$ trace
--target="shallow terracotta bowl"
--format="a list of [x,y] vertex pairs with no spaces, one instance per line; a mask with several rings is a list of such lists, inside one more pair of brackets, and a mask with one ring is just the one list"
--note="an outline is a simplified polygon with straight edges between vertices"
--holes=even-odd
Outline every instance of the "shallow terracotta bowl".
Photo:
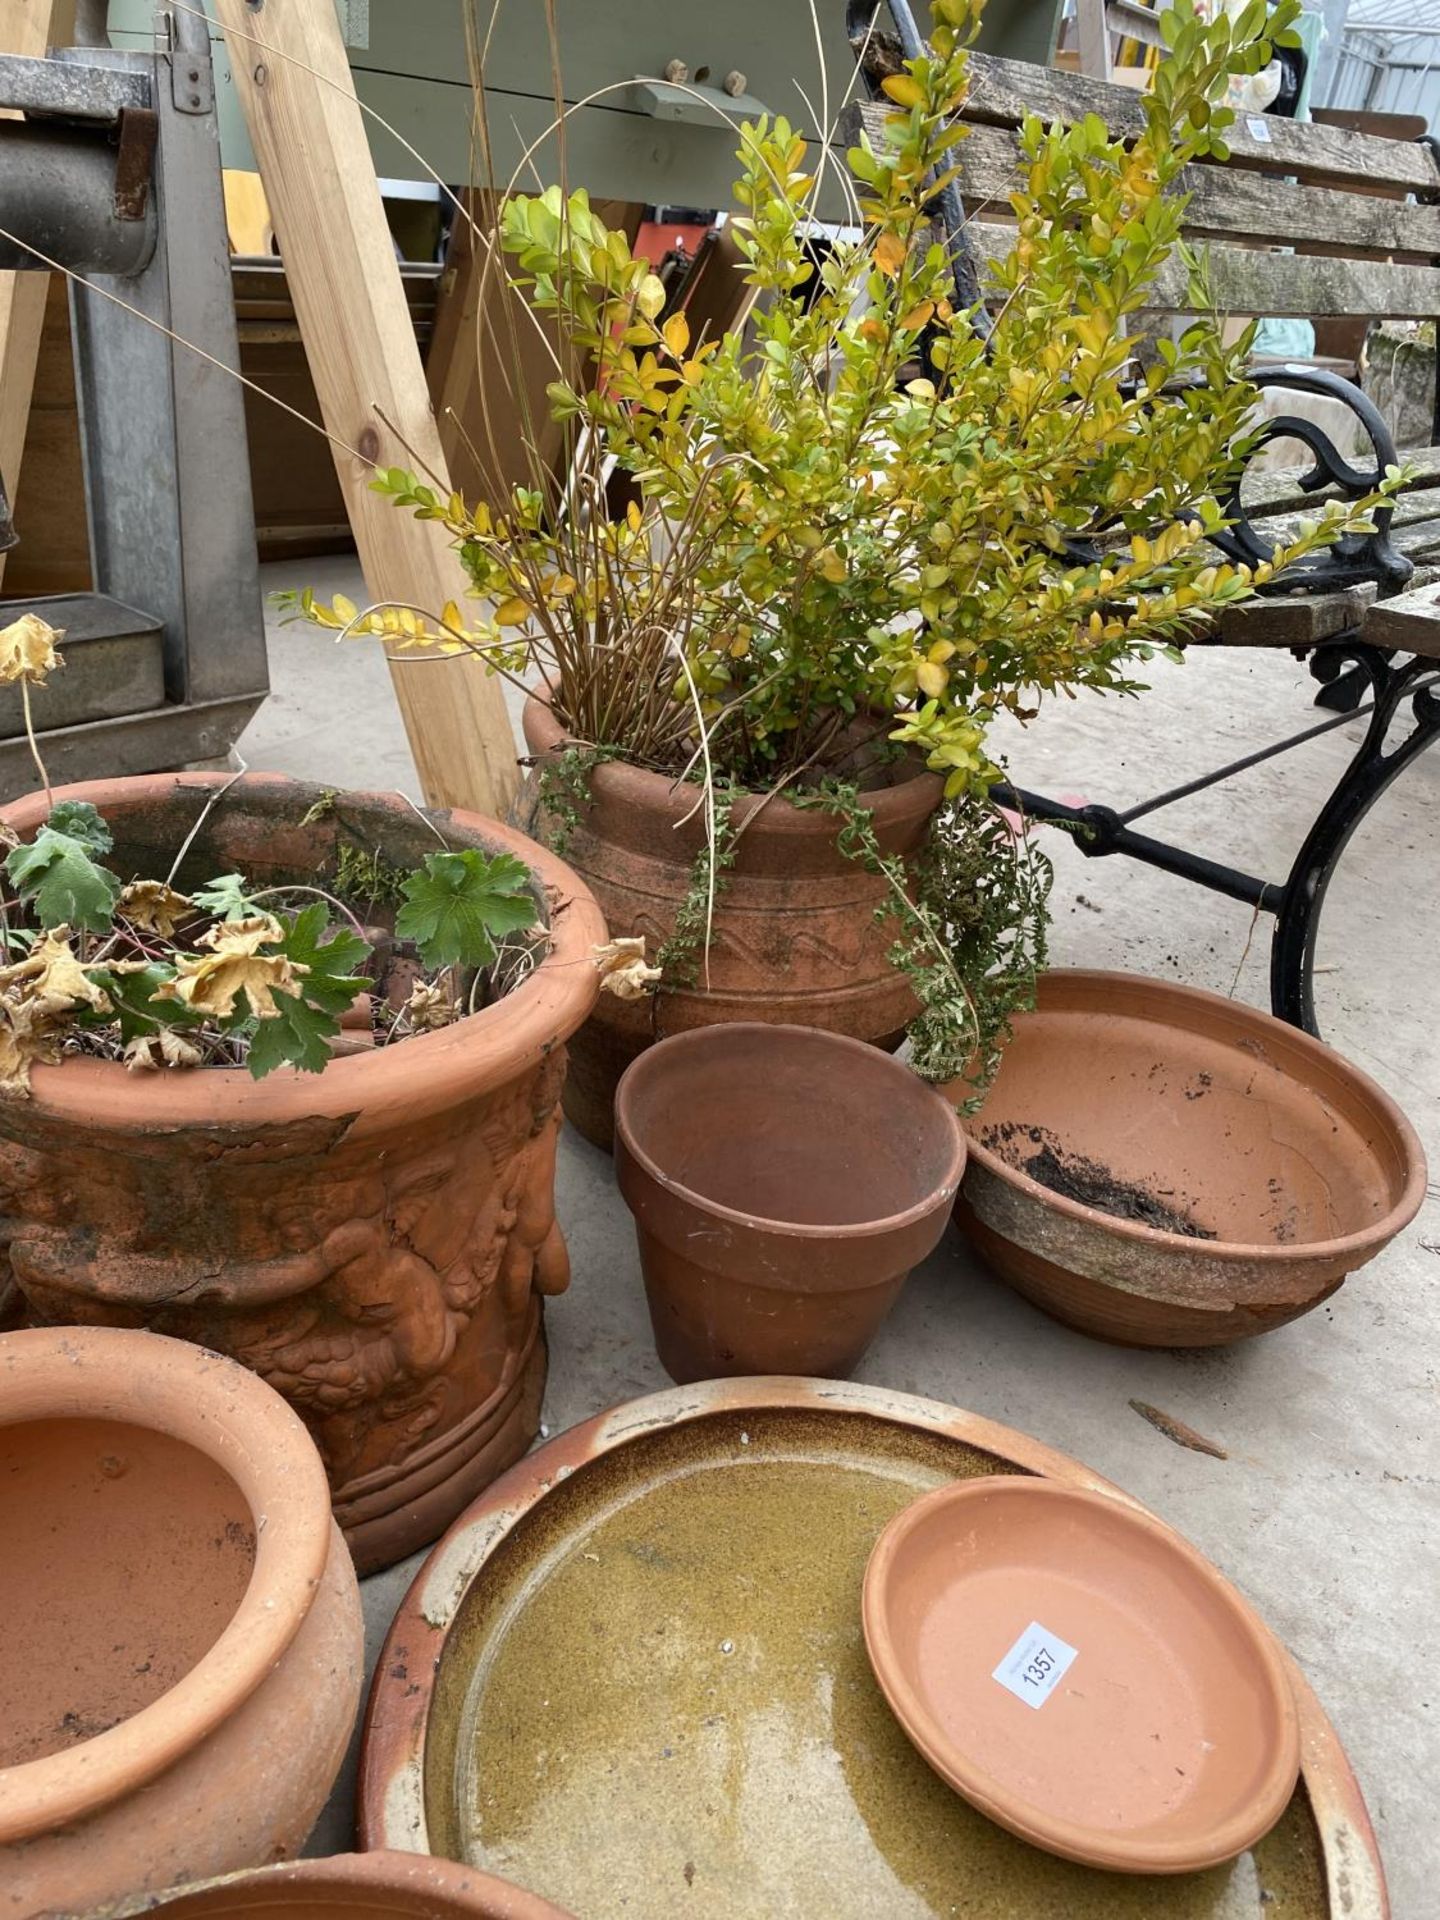
[[[1129,1345],[1188,1346],[1224,1343],[1284,1324],[1323,1301],[1413,1218],[1425,1194],[1425,1160],[1416,1132],[1383,1089],[1322,1042],[1252,1008],[1210,993],[1137,975],[1062,969],[1042,977],[1036,1011],[1018,1017],[1000,1069],[980,1111],[964,1120],[971,1151],[956,1218],[987,1264],[1045,1311],[1083,1331]],[[1112,1214],[1032,1177],[1037,1154],[1068,1167],[1089,1164],[1153,1202],[1152,1218],[1187,1222],[1198,1235]]]
[[1261,1839],[1279,1819],[1294,1789],[1300,1760],[1296,1710],[1279,1649],[1255,1614],[1209,1563],[1155,1518],[1109,1496],[1022,1477],[999,1476],[944,1486],[899,1514],[883,1532],[867,1565],[863,1601],[865,1639],[876,1677],[911,1740],[940,1775],[981,1811],[1025,1840],[1083,1864],[1136,1873],[1186,1873],[1228,1861]]

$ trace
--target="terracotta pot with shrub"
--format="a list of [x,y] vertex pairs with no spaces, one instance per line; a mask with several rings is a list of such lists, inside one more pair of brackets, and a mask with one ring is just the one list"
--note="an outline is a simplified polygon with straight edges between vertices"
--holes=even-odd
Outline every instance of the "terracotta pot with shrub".
[[[386,862],[382,876],[414,866],[439,846],[515,857],[535,931],[510,983],[467,1017],[384,1044],[393,1015],[378,1004],[351,1050],[311,1073],[284,1067],[257,1080],[239,1064],[131,1071],[119,1060],[69,1050],[29,1071],[29,1096],[0,1100],[0,1190],[10,1222],[6,1258],[26,1318],[39,1323],[92,1322],[153,1328],[234,1356],[278,1388],[311,1427],[330,1475],[335,1511],[362,1572],[390,1563],[435,1537],[476,1492],[526,1450],[537,1429],[546,1365],[541,1302],[568,1285],[568,1256],[554,1209],[553,1173],[566,1040],[590,1011],[599,985],[592,954],[605,929],[590,893],[557,858],[510,830],[463,813],[423,816],[396,795],[338,795],[272,775],[215,775],[155,775],[60,790],[56,807],[89,802],[113,832],[115,873],[165,873],[191,830],[176,887],[243,872],[251,889],[332,887],[339,854]],[[50,809],[39,794],[7,809],[8,825],[23,838],[39,837]]]
[[[693,952],[653,992],[628,1001],[605,994],[571,1043],[564,1101],[566,1115],[596,1145],[612,1145],[615,1089],[628,1064],[644,1049],[669,1034],[723,1022],[804,1023],[894,1049],[918,1008],[912,986],[889,958],[902,929],[895,913],[886,911],[888,882],[839,850],[840,824],[831,814],[756,794],[740,800],[729,814],[735,849],[717,900],[708,953]],[[537,695],[523,712],[526,739],[540,771],[530,828],[543,839],[560,835],[567,859],[595,894],[613,937],[641,937],[649,954],[661,954],[674,939],[705,844],[705,824],[695,810],[693,789],[659,773],[611,760],[589,775],[589,800],[568,833],[542,803],[545,773],[566,751],[565,734],[546,696]],[[915,760],[881,761],[864,781],[860,800],[885,855],[912,864],[942,798],[943,780]]]
[[[973,284],[966,262],[935,242],[933,181],[954,163],[955,107],[967,95],[975,0],[931,0],[929,49],[885,76],[890,138],[848,151],[862,224],[816,267],[811,241],[815,188],[803,140],[782,116],[742,126],[731,235],[746,281],[745,320],[709,334],[576,189],[510,196],[497,209],[492,264],[565,344],[546,390],[563,457],[471,504],[397,468],[376,474],[377,490],[450,533],[468,574],[474,609],[322,604],[303,592],[298,610],[340,634],[380,633],[391,647],[470,651],[517,686],[551,689],[525,716],[537,768],[536,831],[592,881],[616,935],[643,942],[659,988],[653,1002],[607,1005],[578,1042],[568,1108],[591,1139],[609,1141],[612,1090],[630,1058],[659,1035],[729,1020],[796,1021],[890,1045],[908,1020],[916,1068],[933,1083],[993,1073],[1012,1010],[1028,1005],[1044,950],[1046,868],[996,822],[987,731],[1002,714],[1032,721],[1047,695],[1135,687],[1142,666],[1266,583],[1230,554],[1223,508],[1256,404],[1244,338],[1227,344],[1216,316],[1205,316],[1136,383],[1132,333],[1158,275],[1178,268],[1187,175],[1234,117],[1223,101],[1231,75],[1261,64],[1292,0],[1265,20],[1188,20],[1147,103],[1145,139],[1097,139],[1093,121],[1046,140],[1029,130],[1011,201],[1018,241]],[[1265,566],[1272,574],[1363,518],[1377,502],[1334,503]],[[498,417],[525,391],[523,342],[477,369]]]
[[4,1532],[0,1584],[0,1910],[10,1920],[64,1907],[85,1911],[117,1897],[298,1853],[332,1785],[348,1743],[363,1674],[363,1631],[355,1572],[330,1512],[326,1475],[306,1428],[276,1394],[248,1370],[213,1352],[137,1330],[69,1326],[0,1334],[0,1470]]

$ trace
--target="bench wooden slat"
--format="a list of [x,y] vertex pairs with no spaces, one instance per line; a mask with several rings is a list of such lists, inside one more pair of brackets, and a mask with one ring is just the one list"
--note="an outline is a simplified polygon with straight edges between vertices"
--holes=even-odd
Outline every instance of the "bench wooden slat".
[[[1282,253],[1213,243],[1196,248],[1209,265],[1210,283],[1218,310],[1226,314],[1313,317],[1366,314],[1378,317],[1427,319],[1440,314],[1440,268]],[[1148,306],[1177,313],[1191,308],[1188,274],[1182,261],[1171,258],[1152,282]],[[1004,258],[1015,245],[1015,229],[971,220],[966,230],[976,254],[991,262]]]
[[1377,593],[1371,584],[1314,595],[1298,594],[1254,600],[1224,612],[1215,630],[1202,644],[1303,650],[1360,626]]
[[[1238,235],[1279,244],[1314,242],[1383,253],[1440,256],[1440,205],[1421,205],[1294,183],[1283,178],[1230,167],[1195,165],[1184,170],[1178,189],[1191,195],[1186,217],[1187,230]],[[1008,128],[972,123],[970,134],[954,151],[959,188],[968,213],[980,214],[990,203],[1006,209],[1022,162],[1017,132]]]
[[[1254,166],[1277,172],[1305,170],[1309,175],[1369,186],[1396,186],[1432,197],[1440,194],[1440,173],[1429,150],[1421,145],[1309,123],[1299,123],[1276,117],[1240,115],[1225,137],[1232,156],[1229,165]],[[977,53],[971,55],[971,91],[964,118],[1015,127],[1031,111],[1045,121],[1072,122],[1093,111],[1118,134],[1139,134],[1145,124],[1141,98],[1130,89],[1087,76]],[[1260,136],[1251,131],[1251,121],[1259,122]]]
[[1368,642],[1430,659],[1440,659],[1440,576],[1372,607],[1366,619],[1363,635]]

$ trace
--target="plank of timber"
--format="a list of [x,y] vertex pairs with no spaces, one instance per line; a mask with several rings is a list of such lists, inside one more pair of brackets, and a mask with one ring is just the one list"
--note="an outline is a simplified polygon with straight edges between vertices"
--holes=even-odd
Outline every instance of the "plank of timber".
[[[1440,207],[1308,185],[1235,167],[1197,164],[1184,169],[1174,191],[1190,195],[1185,219],[1188,232],[1237,234],[1274,244],[1320,242],[1338,249],[1440,256]],[[952,152],[967,212],[980,213],[992,201],[1004,209],[1023,165],[1018,136],[1014,129],[971,122],[969,135]]]
[[1297,593],[1256,599],[1224,612],[1208,640],[1209,644],[1306,650],[1321,641],[1358,627],[1375,598],[1375,586],[1367,584],[1320,594]]
[[[0,272],[0,473],[12,505],[16,499],[45,312],[49,274],[43,271]],[[51,0],[0,0],[0,52],[36,58],[45,55],[52,16]],[[0,575],[2,579],[6,557],[0,552]]]
[[[1337,314],[1422,319],[1440,313],[1440,268],[1273,252],[1240,246],[1204,244],[1196,249],[1206,271],[1217,310],[1227,314],[1320,316]],[[1183,261],[1174,257],[1161,268],[1147,293],[1147,305],[1164,311],[1185,312],[1194,308],[1188,270]],[[1015,244],[1015,229],[972,220],[966,230],[973,249],[982,260],[995,263],[1009,253]]]
[[1363,628],[1363,639],[1376,645],[1427,658],[1440,659],[1440,587],[1432,582],[1377,604],[1370,609]]
[[[1241,115],[1226,133],[1230,166],[1255,167],[1270,173],[1304,172],[1311,179],[1393,186],[1431,198],[1440,195],[1440,169],[1428,148],[1407,142],[1270,116],[1254,116],[1261,134],[1251,132],[1251,117]],[[1032,112],[1044,123],[1072,123],[1093,112],[1118,135],[1137,136],[1144,130],[1144,99],[1130,88],[1079,74],[976,53],[971,55],[971,90],[962,112],[965,120],[1015,128]],[[885,103],[865,102],[841,120],[842,137],[851,142],[858,122],[876,143],[882,145],[884,120],[895,111]]]
[[[224,33],[237,89],[266,192],[325,425],[338,442],[331,448],[369,592],[376,599],[405,601],[435,613],[467,590],[466,576],[440,525],[416,520],[370,490],[372,468],[395,465],[424,471],[431,483],[448,490],[446,465],[334,5],[327,0],[217,0],[215,11]],[[391,662],[392,679],[426,801],[503,815],[516,787],[516,750],[499,682],[474,659],[421,656]]]

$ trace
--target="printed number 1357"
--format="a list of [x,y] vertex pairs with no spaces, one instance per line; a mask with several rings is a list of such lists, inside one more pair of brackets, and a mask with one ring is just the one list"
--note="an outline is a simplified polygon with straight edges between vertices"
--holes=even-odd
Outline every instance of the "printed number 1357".
[[1025,1684],[1036,1687],[1041,1686],[1054,1667],[1055,1661],[1047,1648],[1041,1647],[1036,1653],[1023,1671],[1021,1677]]

